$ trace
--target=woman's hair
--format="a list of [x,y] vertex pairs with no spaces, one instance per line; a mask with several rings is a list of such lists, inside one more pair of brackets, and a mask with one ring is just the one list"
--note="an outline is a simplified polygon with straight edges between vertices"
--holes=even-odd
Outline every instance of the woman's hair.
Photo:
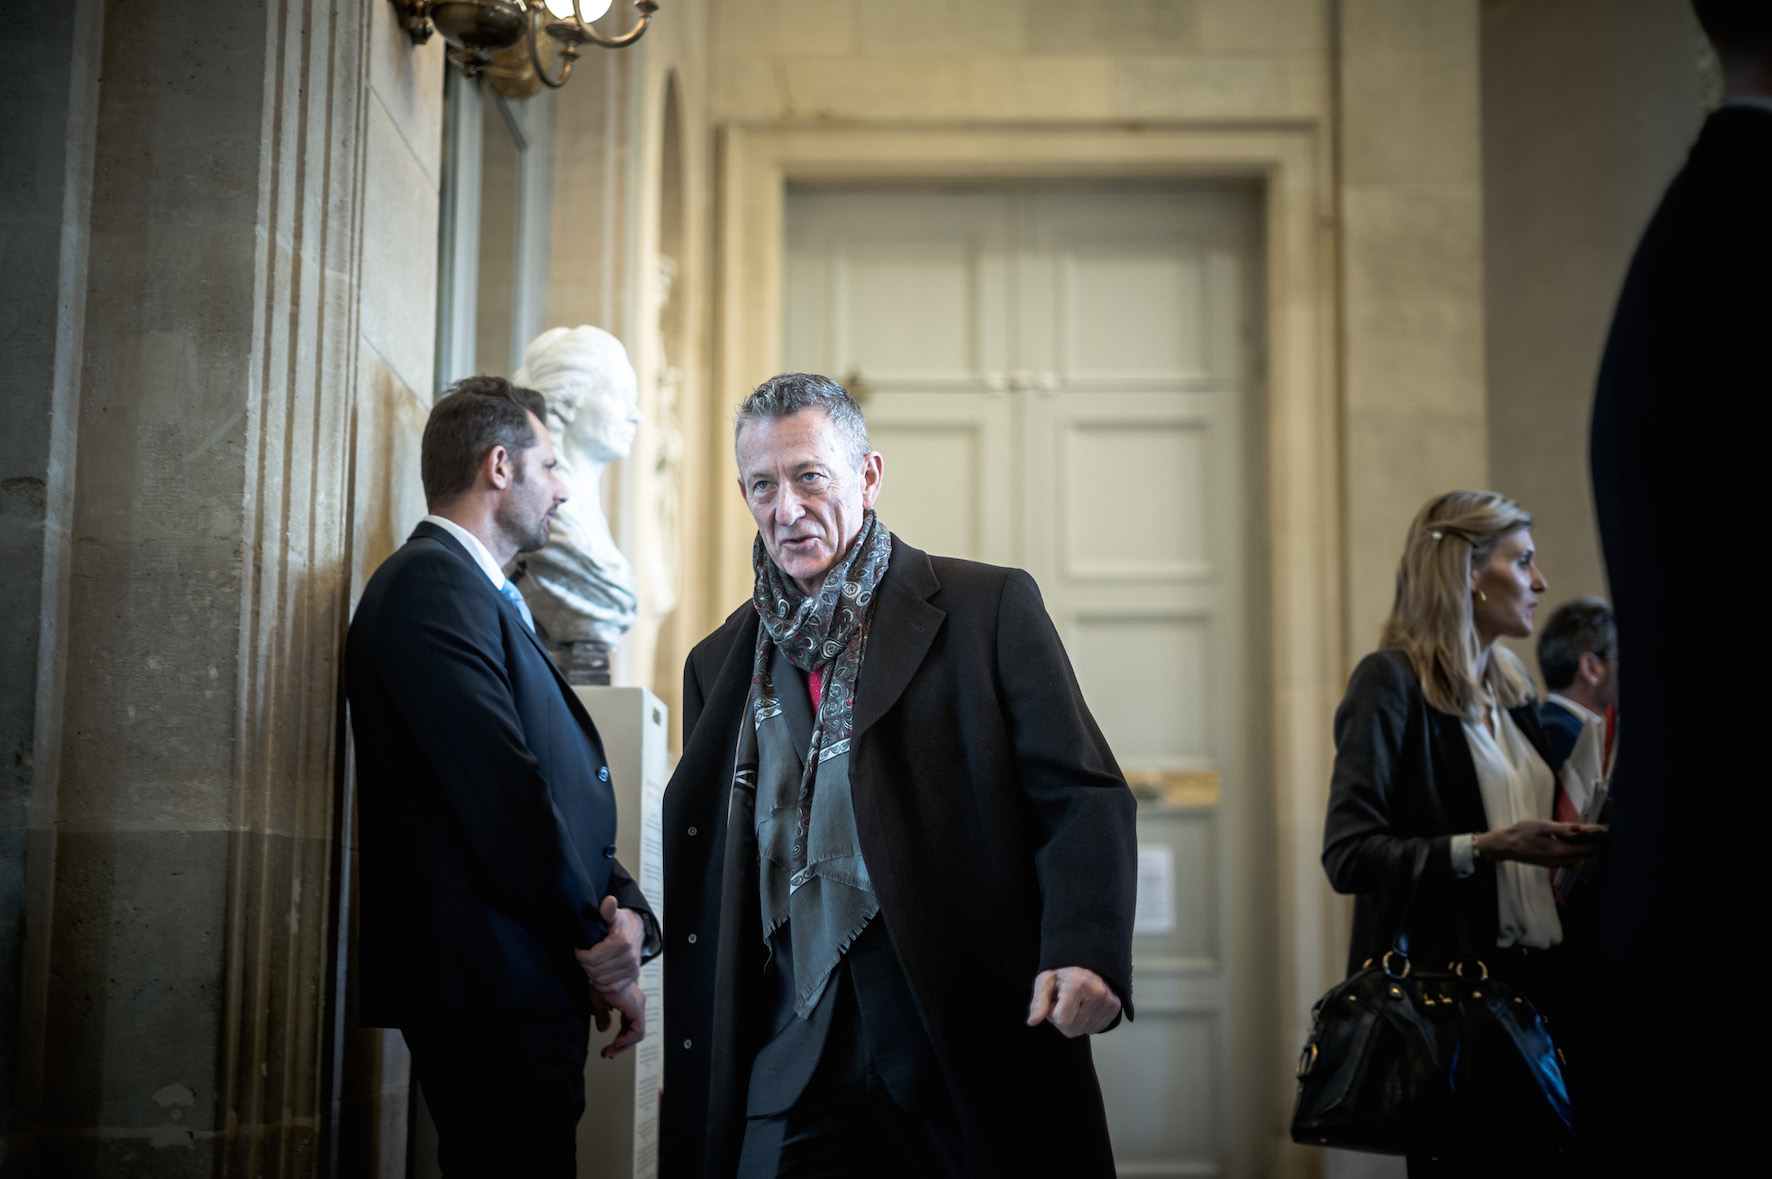
[[1412,521],[1398,567],[1395,602],[1380,634],[1380,648],[1402,651],[1411,661],[1428,703],[1437,710],[1468,719],[1480,719],[1484,687],[1501,707],[1512,708],[1528,702],[1532,693],[1530,679],[1516,657],[1503,648],[1493,647],[1480,680],[1478,674],[1479,644],[1473,621],[1471,574],[1474,567],[1485,564],[1505,537],[1532,526],[1531,517],[1517,503],[1495,492],[1454,491],[1429,500]]

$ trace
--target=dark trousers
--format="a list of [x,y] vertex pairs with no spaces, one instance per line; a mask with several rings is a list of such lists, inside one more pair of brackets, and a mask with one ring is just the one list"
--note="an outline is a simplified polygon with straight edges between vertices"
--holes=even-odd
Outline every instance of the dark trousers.
[[891,1094],[868,1047],[852,986],[844,986],[837,994],[830,1030],[817,1066],[798,1100],[784,1113],[748,1117],[736,1179],[818,1179],[822,1177],[963,1177],[958,1128],[949,1110],[942,1108],[917,1113],[902,1108]]
[[402,1030],[413,1056],[413,1071],[437,1125],[441,1171],[452,1179],[521,1175],[526,1177],[572,1179],[576,1171],[576,1129],[585,1107],[584,1073],[587,1059],[589,1026],[586,1016],[550,1009],[494,1009],[444,1012]]

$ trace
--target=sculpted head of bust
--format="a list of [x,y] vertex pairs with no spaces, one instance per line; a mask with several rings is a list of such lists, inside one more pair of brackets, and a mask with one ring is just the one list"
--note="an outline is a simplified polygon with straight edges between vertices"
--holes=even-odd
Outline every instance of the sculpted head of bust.
[[516,384],[538,392],[547,402],[546,426],[559,459],[554,473],[570,489],[570,498],[558,508],[546,546],[524,558],[518,584],[548,642],[559,644],[594,642],[613,647],[636,619],[637,587],[632,565],[614,541],[603,512],[600,482],[606,464],[626,458],[633,447],[640,418],[636,374],[619,339],[598,327],[553,328],[537,337],[526,350],[524,367],[513,377]]
[[624,459],[630,452],[640,420],[637,377],[621,342],[609,333],[592,325],[553,328],[537,337],[526,350],[524,367],[517,375],[517,383],[541,393],[548,403],[550,433],[555,432],[561,445],[581,462],[605,463]]

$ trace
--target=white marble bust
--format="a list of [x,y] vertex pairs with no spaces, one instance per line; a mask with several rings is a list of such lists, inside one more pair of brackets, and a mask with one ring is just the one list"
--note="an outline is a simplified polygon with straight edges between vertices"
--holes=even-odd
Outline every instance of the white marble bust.
[[637,588],[633,567],[614,542],[601,506],[600,481],[606,464],[629,456],[640,420],[636,374],[619,339],[598,327],[552,328],[527,346],[524,367],[513,376],[514,383],[540,392],[548,406],[546,425],[558,456],[557,472],[569,489],[570,499],[558,509],[546,547],[517,559],[524,572],[517,582],[539,626],[555,644],[593,640],[615,647],[637,617]]

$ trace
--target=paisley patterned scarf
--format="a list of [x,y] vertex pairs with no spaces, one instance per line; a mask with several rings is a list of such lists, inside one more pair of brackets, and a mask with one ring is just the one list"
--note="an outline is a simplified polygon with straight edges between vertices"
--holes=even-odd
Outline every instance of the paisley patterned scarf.
[[[830,570],[816,595],[804,596],[767,555],[760,536],[754,545],[755,605],[760,621],[751,685],[736,761],[735,808],[751,803],[761,864],[759,879],[765,942],[783,924],[792,921],[795,1011],[804,1018],[816,1005],[844,952],[879,910],[858,842],[849,773],[854,701],[876,589],[887,568],[892,548],[891,534],[869,509],[850,553]],[[769,673],[773,650],[779,648],[798,669],[823,672],[809,749],[796,749]]]

